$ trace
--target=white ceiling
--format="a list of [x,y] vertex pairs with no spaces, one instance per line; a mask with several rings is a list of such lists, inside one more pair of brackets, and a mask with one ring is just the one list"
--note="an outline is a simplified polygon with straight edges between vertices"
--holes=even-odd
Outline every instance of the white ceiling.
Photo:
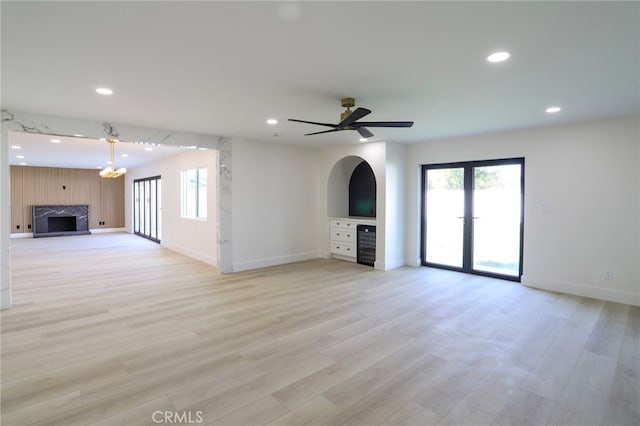
[[[2,107],[22,111],[232,137],[315,146],[358,142],[358,133],[349,131],[306,137],[302,134],[326,128],[285,121],[289,118],[338,123],[341,97],[355,97],[358,105],[372,110],[366,121],[413,120],[416,124],[410,129],[371,129],[379,140],[412,143],[442,137],[573,122],[640,112],[640,2],[151,2],[1,2],[2,27]],[[512,59],[502,64],[489,64],[484,58],[496,50],[510,50]],[[112,97],[98,96],[93,90],[103,85],[115,91]],[[545,107],[559,104],[564,110],[556,115],[545,114]],[[273,117],[280,121],[275,127],[264,122]]]
[[[52,136],[39,134],[19,132],[11,132],[10,137],[11,146],[9,150],[9,164],[16,165],[23,163],[30,166],[99,169],[110,165],[110,147],[108,142],[89,138]],[[132,143],[120,141],[115,144],[114,151],[114,162],[116,168],[132,168],[163,159],[180,153],[183,149],[177,146],[167,145]]]

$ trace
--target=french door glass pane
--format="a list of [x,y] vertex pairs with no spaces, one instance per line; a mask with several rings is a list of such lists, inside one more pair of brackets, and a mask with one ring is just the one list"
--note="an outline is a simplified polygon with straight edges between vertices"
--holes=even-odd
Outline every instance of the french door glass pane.
[[150,183],[150,207],[149,211],[150,221],[150,233],[149,235],[153,238],[157,238],[156,233],[156,213],[157,215],[156,200],[157,194],[156,190],[156,186],[157,180],[151,180]]
[[473,270],[513,276],[519,276],[520,265],[521,191],[521,164],[516,164],[473,167]]
[[426,218],[425,235],[426,239],[425,252],[426,262],[455,267],[463,267],[464,190],[464,168],[444,168],[442,169],[428,169],[426,179],[426,203],[425,208]]
[[143,233],[150,236],[150,222],[149,218],[150,210],[150,183],[147,179],[144,183],[144,208],[145,216],[144,225],[144,229]]
[[139,205],[140,195],[139,186],[139,182],[134,182],[134,232],[139,232],[140,230],[140,212]]
[[162,228],[162,224],[161,219],[162,215],[161,208],[162,210],[161,193],[162,195],[161,186],[161,181],[162,180],[158,179],[156,180],[157,184],[156,198],[157,214],[156,218],[157,224],[157,239],[161,241],[162,231],[161,233]]

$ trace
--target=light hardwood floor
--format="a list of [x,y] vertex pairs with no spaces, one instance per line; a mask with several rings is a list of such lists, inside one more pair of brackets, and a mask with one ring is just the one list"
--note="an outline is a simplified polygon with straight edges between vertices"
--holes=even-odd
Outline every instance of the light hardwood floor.
[[521,425],[640,425],[640,308],[535,290],[509,282],[425,268],[403,268],[385,273],[338,260],[318,260],[230,275],[218,275],[213,268],[128,234],[99,234],[90,236],[12,240],[14,308],[2,312],[2,425],[152,425],[166,413],[177,412],[183,419],[210,425]]

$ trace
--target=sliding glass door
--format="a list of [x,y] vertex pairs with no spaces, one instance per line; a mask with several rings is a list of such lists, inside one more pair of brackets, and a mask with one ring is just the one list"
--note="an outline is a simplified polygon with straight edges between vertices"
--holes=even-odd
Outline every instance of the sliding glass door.
[[161,176],[155,176],[147,178],[134,180],[133,187],[133,195],[134,199],[133,206],[133,229],[135,234],[149,239],[156,242],[160,242],[161,238]]
[[522,273],[523,197],[524,183],[523,174],[524,158],[423,166],[422,265],[439,267],[515,280],[519,281]]

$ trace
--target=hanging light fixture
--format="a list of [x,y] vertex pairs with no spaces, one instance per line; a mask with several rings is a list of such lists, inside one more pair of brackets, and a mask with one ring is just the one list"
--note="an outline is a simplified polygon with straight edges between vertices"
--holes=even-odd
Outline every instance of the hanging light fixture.
[[115,178],[119,177],[123,175],[127,172],[126,168],[115,169],[115,144],[118,140],[110,139],[107,141],[110,145],[110,159],[111,157],[110,166],[106,167],[99,172],[99,175],[104,178]]

